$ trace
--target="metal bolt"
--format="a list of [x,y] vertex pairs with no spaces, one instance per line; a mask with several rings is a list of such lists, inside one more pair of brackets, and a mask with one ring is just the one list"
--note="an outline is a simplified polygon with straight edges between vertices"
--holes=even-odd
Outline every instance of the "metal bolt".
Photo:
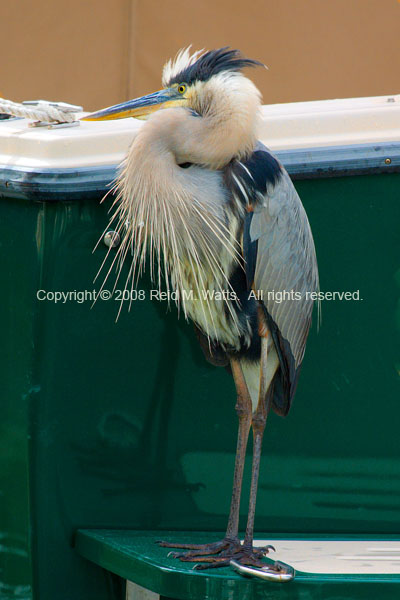
[[110,248],[115,248],[119,246],[120,242],[120,237],[119,233],[115,231],[110,230],[105,233],[105,234],[103,238],[103,241],[106,246]]
[[385,160],[385,164],[391,164],[391,162],[392,162],[390,158],[386,158]]

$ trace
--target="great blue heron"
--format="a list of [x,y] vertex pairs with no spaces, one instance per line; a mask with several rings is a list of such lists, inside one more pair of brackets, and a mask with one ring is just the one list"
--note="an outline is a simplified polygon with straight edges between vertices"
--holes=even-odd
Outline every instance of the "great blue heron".
[[[173,554],[184,561],[195,561],[200,568],[228,565],[231,558],[248,565],[263,566],[261,559],[269,550],[253,548],[254,522],[262,440],[268,414],[271,407],[281,416],[287,415],[295,392],[310,326],[313,304],[311,293],[318,290],[318,270],[312,234],[304,208],[286,171],[280,163],[256,138],[261,95],[253,83],[241,73],[243,68],[262,64],[244,57],[236,50],[222,49],[190,54],[188,49],[181,51],[163,70],[163,90],[90,114],[85,120],[104,120],[131,117],[150,117],[134,139],[118,177],[115,219],[122,241],[117,254],[121,262],[130,259],[128,279],[133,287],[145,264],[148,250],[152,279],[178,293],[178,301],[186,316],[192,319],[204,354],[211,364],[230,367],[236,386],[239,427],[231,504],[226,535],[222,541],[201,545],[160,543],[185,550]],[[253,431],[253,459],[247,527],[243,544],[238,540],[239,506],[246,449],[250,427]]]

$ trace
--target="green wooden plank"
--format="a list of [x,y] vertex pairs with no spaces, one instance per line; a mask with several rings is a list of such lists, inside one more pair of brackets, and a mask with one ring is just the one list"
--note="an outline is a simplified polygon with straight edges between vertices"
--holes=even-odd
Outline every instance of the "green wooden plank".
[[[109,571],[163,596],[179,600],[254,600],[263,598],[280,599],[294,598],[301,600],[353,600],[357,598],[370,599],[378,597],[382,600],[391,599],[400,593],[400,575],[341,575],[304,573],[297,571],[294,581],[287,583],[274,583],[242,577],[229,568],[201,571],[193,571],[193,563],[183,563],[168,556],[169,550],[158,546],[155,541],[160,538],[172,541],[200,543],[206,541],[214,541],[221,538],[221,534],[216,533],[184,532],[150,532],[123,530],[78,530],[76,537],[76,549],[82,556]],[[293,539],[311,539],[304,535],[292,535]],[[332,536],[315,535],[315,539],[332,539]],[[382,536],[368,536],[370,540],[383,539]],[[398,536],[383,536],[386,540],[398,539]],[[357,536],[346,536],[342,539],[356,539]],[[280,537],[274,534],[274,538]]]

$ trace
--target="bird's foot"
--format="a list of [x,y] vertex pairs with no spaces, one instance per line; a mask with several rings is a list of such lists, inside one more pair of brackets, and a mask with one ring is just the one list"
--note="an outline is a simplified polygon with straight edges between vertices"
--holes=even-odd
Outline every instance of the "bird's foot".
[[196,562],[194,569],[199,570],[222,567],[228,567],[232,559],[239,563],[239,564],[261,568],[266,566],[266,562],[262,562],[262,558],[267,555],[270,550],[276,551],[274,547],[270,545],[263,547],[245,547],[240,543],[239,539],[229,539],[225,538],[217,542],[206,544],[183,544],[163,542],[163,541],[158,542],[160,546],[170,548],[176,548],[188,550],[187,552],[170,552],[169,556],[177,558],[183,562]]

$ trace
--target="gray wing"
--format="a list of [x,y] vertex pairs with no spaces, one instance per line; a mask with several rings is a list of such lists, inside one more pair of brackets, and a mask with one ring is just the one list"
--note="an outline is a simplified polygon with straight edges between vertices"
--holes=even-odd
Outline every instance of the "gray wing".
[[[263,301],[268,312],[279,328],[281,334],[289,343],[297,367],[303,360],[306,340],[311,321],[313,302],[309,294],[318,290],[318,271],[314,243],[307,216],[299,197],[287,173],[283,171],[282,176],[275,187],[268,186],[264,201],[255,207],[250,229],[250,241],[258,240],[258,248],[254,280],[255,290],[263,290]],[[294,292],[296,299],[280,301],[278,292]]]
[[281,176],[274,185],[268,182],[263,201],[256,204],[250,226],[250,242],[257,242],[257,254],[254,277],[254,289],[262,291],[263,301],[273,330],[275,345],[279,344],[278,352],[282,367],[282,359],[286,362],[285,369],[289,373],[287,407],[282,406],[283,412],[287,413],[296,387],[299,371],[304,355],[307,338],[311,323],[313,304],[310,292],[318,291],[319,285],[317,262],[313,238],[305,210],[287,172],[282,167]]
[[[319,291],[318,269],[313,238],[305,210],[289,176],[286,171],[264,146],[259,144],[251,159],[238,165],[243,167],[241,177],[243,183],[247,184],[247,190],[252,187],[252,198],[246,197],[247,204],[252,204],[253,212],[248,213],[245,225],[243,246],[248,282],[262,299],[266,314],[280,361],[280,368],[275,379],[274,408],[280,414],[287,415],[296,387],[300,368],[303,358],[313,310],[313,301],[309,293]],[[237,180],[240,172],[238,167],[235,173]]]

